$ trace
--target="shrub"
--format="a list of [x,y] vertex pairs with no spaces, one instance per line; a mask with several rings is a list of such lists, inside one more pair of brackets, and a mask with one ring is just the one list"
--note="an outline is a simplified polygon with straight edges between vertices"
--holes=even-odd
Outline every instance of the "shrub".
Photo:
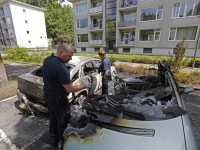
[[187,66],[188,62],[188,58],[186,56],[186,50],[188,47],[188,45],[186,41],[186,38],[182,38],[184,39],[180,42],[178,42],[175,48],[175,56],[171,55],[170,56],[168,60],[169,65],[171,68],[173,72],[177,72],[181,69]]
[[108,57],[110,61],[111,65],[113,65],[116,61],[116,60],[113,56],[109,56],[111,57]]

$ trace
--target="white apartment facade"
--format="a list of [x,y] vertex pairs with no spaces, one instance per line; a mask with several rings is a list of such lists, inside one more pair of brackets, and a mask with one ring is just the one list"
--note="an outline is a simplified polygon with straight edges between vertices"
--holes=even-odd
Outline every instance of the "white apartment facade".
[[30,5],[14,0],[1,0],[0,3],[0,50],[1,50],[5,47],[14,47],[18,46],[28,48],[32,48],[34,49],[40,47],[46,48],[48,47],[48,43],[46,29],[44,13],[45,10],[34,6]]
[[[187,38],[188,47],[187,52],[187,56],[194,56],[194,54],[196,47],[200,48],[197,44],[200,27],[200,19],[197,18],[200,16],[200,0],[125,0],[67,0],[73,4],[74,18],[74,39],[77,52],[96,52],[100,49],[105,49],[107,53],[120,53],[139,54],[162,55],[166,55],[173,54],[176,44],[181,41],[183,37]],[[200,52],[197,52],[197,56],[200,56]]]

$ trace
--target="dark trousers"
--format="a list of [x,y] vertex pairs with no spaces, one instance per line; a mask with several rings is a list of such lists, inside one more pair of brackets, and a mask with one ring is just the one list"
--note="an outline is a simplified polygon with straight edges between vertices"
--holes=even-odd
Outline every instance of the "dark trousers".
[[48,111],[50,120],[49,128],[49,132],[53,138],[58,138],[59,142],[61,140],[64,140],[63,133],[66,128],[71,116],[70,113],[70,106],[67,97],[67,95],[63,96],[62,95],[60,99],[60,96],[58,95],[45,95],[45,99],[48,107]]
[[104,94],[108,94],[108,83],[109,77],[107,76],[106,78],[102,78],[102,96]]

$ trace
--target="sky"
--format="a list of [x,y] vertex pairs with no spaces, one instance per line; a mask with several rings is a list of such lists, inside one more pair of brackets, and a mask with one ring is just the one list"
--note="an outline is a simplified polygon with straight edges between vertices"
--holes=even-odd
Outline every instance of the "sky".
[[71,7],[72,5],[72,3],[71,3],[66,0],[65,1],[63,4],[70,4]]

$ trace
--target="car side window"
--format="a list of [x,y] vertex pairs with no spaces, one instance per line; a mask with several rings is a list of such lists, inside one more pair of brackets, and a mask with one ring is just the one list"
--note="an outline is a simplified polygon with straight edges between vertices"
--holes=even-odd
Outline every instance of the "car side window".
[[43,74],[43,66],[42,66],[38,68],[32,72],[33,74],[39,77],[42,77],[43,76],[42,72]]
[[77,74],[76,72],[72,79],[72,83],[73,82],[79,78],[79,71],[77,71]]
[[86,63],[83,67],[83,71],[85,76],[90,74],[96,72],[96,71],[92,63],[93,62],[88,62],[90,63]]

